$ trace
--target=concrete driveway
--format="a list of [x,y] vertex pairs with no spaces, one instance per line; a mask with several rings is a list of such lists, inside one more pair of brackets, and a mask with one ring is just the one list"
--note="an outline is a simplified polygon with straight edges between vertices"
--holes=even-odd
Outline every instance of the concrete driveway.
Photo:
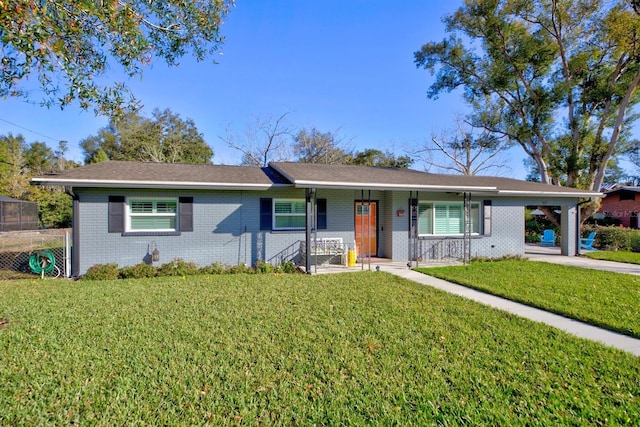
[[534,261],[539,261],[557,264],[607,271],[629,274],[640,275],[640,265],[636,265],[609,261],[594,260],[583,256],[574,256],[570,257],[560,255],[560,247],[544,247],[534,244],[527,244],[525,247],[525,258]]

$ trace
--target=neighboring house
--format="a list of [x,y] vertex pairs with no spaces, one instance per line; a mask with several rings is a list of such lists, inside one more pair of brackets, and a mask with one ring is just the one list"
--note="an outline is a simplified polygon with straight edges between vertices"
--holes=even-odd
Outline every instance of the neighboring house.
[[34,184],[64,186],[74,199],[72,274],[79,277],[95,264],[116,263],[123,266],[152,261],[150,255],[157,247],[160,264],[178,258],[204,266],[217,262],[229,265],[253,265],[260,260],[275,263],[293,259],[309,269],[315,255],[323,251],[322,243],[347,246],[344,250],[356,250],[359,257],[382,257],[397,261],[426,261],[449,257],[498,257],[524,254],[524,207],[528,205],[560,206],[562,213],[561,254],[572,256],[578,253],[578,204],[581,198],[600,197],[600,193],[503,178],[441,175],[402,169],[354,166],[289,163],[272,163],[268,167],[143,163],[110,161],[33,178]]
[[601,206],[598,212],[599,216],[613,219],[619,221],[622,226],[636,229],[640,227],[638,216],[640,212],[640,187],[634,186],[622,186],[616,185],[616,186],[604,192],[606,197],[602,198]]

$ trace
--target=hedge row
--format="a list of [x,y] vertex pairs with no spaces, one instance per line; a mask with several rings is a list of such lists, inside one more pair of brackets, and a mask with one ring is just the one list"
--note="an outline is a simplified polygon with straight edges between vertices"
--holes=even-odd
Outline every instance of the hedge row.
[[199,268],[194,262],[187,262],[181,259],[175,259],[157,267],[150,264],[142,263],[132,266],[128,266],[120,268],[115,263],[105,264],[100,264],[90,267],[82,278],[89,280],[112,280],[134,278],[146,278],[176,276],[183,276],[205,274],[233,274],[248,273],[252,274],[261,273],[295,273],[299,272],[297,265],[290,261],[284,262],[276,267],[264,261],[258,261],[255,267],[251,268],[243,264],[235,266],[228,266],[218,263]]
[[615,250],[640,252],[640,230],[632,229],[616,226],[608,226],[584,225],[582,228],[583,237],[586,237],[590,232],[595,231],[596,235],[593,247],[605,250]]

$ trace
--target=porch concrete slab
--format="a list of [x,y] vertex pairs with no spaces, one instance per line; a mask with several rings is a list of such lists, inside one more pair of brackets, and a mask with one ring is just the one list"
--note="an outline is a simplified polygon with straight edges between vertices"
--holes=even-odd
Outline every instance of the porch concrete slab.
[[514,314],[534,321],[543,323],[567,332],[575,336],[591,340],[640,356],[640,340],[590,325],[552,313],[475,290],[414,271],[408,268],[405,263],[379,263],[380,270],[425,285],[478,302],[482,304]]

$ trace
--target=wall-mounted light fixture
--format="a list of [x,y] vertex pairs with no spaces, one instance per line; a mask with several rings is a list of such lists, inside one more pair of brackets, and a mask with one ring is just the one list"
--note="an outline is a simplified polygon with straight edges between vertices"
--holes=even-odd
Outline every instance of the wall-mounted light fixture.
[[405,210],[403,209],[398,209],[396,213],[397,216],[400,217],[404,217],[405,215]]
[[160,258],[159,259],[159,254],[160,254],[156,244],[155,241],[153,241],[150,246],[151,246],[154,248],[152,252],[151,253],[152,257],[152,262],[158,262]]

